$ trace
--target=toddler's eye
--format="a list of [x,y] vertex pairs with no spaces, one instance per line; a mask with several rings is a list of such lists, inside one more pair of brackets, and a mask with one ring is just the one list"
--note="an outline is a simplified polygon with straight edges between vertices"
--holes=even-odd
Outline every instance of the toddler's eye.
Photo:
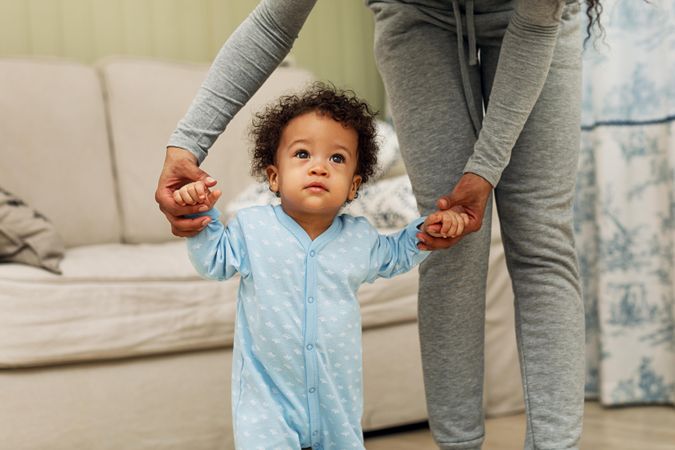
[[309,152],[305,150],[298,150],[295,154],[294,156],[301,159],[305,159],[309,158]]
[[345,158],[343,155],[337,154],[335,154],[330,157],[331,161],[337,163],[343,163],[345,162]]

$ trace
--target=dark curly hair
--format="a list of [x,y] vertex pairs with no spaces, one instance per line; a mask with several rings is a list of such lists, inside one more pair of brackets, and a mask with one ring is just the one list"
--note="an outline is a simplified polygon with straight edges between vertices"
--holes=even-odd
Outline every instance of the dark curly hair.
[[587,4],[586,12],[587,18],[586,37],[584,41],[584,45],[590,38],[592,33],[593,26],[597,27],[600,33],[600,37],[604,35],[604,29],[600,21],[601,14],[603,10],[603,7],[599,0],[586,0],[586,6]]
[[[586,36],[583,42],[584,46],[589,41],[593,34],[593,30],[597,29],[598,33],[595,37],[604,38],[604,28],[601,23],[601,17],[603,9],[603,5],[601,4],[601,0],[582,0],[582,3],[585,3],[586,7],[586,11],[585,12],[587,17],[586,30]],[[548,0],[561,6],[562,6],[563,2],[562,0]]]
[[264,179],[266,167],[274,164],[277,150],[283,130],[291,120],[306,113],[315,112],[326,115],[344,126],[355,130],[358,136],[357,161],[356,175],[360,175],[364,184],[374,174],[377,163],[378,146],[374,119],[376,114],[366,102],[358,98],[353,91],[339,89],[331,84],[315,82],[301,93],[282,97],[254,116],[250,132],[254,145],[252,152],[251,174]]

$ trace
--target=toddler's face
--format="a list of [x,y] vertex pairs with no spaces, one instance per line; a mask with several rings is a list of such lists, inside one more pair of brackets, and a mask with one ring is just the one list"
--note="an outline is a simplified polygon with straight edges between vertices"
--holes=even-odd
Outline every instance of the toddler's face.
[[353,200],[362,178],[355,174],[357,163],[358,135],[354,129],[347,128],[327,115],[321,115],[316,112],[308,112],[291,120],[283,131],[277,151],[275,164],[267,168],[268,179],[272,190],[280,193],[284,210],[293,217],[294,213],[302,215],[335,215],[347,200]]

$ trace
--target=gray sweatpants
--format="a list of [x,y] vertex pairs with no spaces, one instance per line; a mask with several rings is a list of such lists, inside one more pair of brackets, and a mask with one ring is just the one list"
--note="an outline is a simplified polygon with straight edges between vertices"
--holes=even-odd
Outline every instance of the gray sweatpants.
[[[583,412],[584,356],[584,321],[572,227],[572,204],[579,145],[580,105],[580,52],[581,40],[578,4],[566,5],[550,72],[539,98],[516,143],[509,162],[495,191],[508,269],[512,279],[515,296],[516,325],[527,416],[526,449],[576,449],[579,442]],[[477,0],[474,18],[476,45],[480,52],[480,64],[468,66],[468,79],[462,78],[456,28],[450,1],[438,0],[435,8],[422,1],[406,5],[396,2],[369,2],[376,18],[376,60],[385,83],[404,158],[421,213],[431,213],[439,196],[450,192],[457,182],[476,141],[475,124],[467,104],[466,81],[470,81],[474,110],[482,114],[482,102],[488,102],[504,32],[513,10],[508,1]],[[426,394],[432,432],[441,449],[481,449],[484,433],[482,405],[485,292],[491,214],[489,206],[481,230],[468,236],[450,250],[433,252],[420,268],[419,321]]]

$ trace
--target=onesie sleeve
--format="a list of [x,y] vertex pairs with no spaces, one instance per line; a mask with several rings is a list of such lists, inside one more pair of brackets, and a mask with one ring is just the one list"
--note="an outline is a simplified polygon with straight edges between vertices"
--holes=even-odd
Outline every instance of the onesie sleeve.
[[365,281],[371,283],[379,277],[389,278],[407,272],[425,259],[429,253],[428,251],[422,251],[417,248],[418,239],[416,235],[419,231],[418,226],[424,222],[424,218],[420,218],[410,223],[406,228],[398,232],[390,235],[377,235],[370,252],[370,268],[367,277]]
[[203,231],[196,235],[187,239],[188,254],[193,266],[202,277],[222,281],[230,278],[238,272],[244,277],[249,274],[249,265],[244,236],[237,216],[226,227],[219,219],[220,213],[214,208],[207,212],[196,216],[209,216],[212,220]]
[[254,94],[289,52],[316,0],[263,0],[228,39],[220,50],[207,74],[206,78],[186,114],[178,124],[169,141],[167,146],[179,147],[187,150],[194,154],[200,163],[204,160],[209,149],[224,130],[233,117]]
[[505,32],[493,85],[482,127],[474,147],[474,151],[464,169],[464,173],[475,173],[486,179],[493,187],[497,185],[504,169],[509,163],[511,152],[541,92],[549,72],[558,35],[565,0],[517,0],[515,11]]

